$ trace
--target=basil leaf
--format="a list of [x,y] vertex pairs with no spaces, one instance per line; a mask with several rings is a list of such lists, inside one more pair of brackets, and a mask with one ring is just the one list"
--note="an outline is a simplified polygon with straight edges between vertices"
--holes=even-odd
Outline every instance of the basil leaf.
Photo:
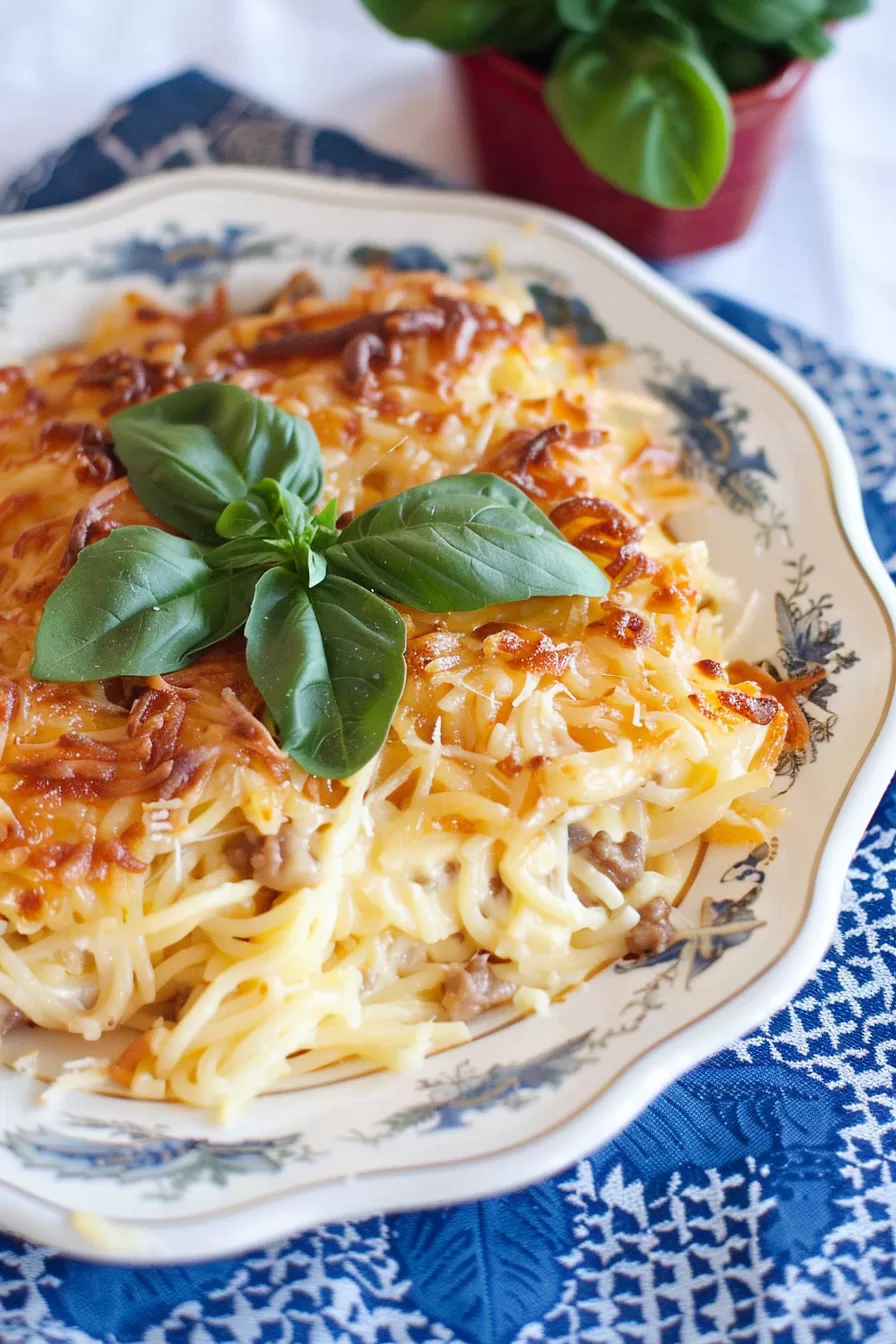
[[253,569],[257,570],[287,563],[293,557],[293,544],[280,538],[241,536],[208,551],[206,558],[207,565],[214,570],[230,570]]
[[321,554],[309,548],[307,554],[307,581],[309,589],[313,589],[325,579],[328,569],[327,562]]
[[118,456],[127,470],[132,488],[144,504],[160,519],[200,541],[216,541],[215,525],[226,506],[264,478],[276,477],[284,487],[294,491],[310,506],[319,495],[323,479],[319,445],[311,426],[235,385],[203,382],[117,413],[108,422]]
[[827,0],[823,13],[823,18],[827,21],[834,21],[858,16],[868,11],[870,7],[870,0]]
[[[481,500],[492,501],[505,505],[521,513],[535,528],[547,531],[554,538],[566,542],[564,535],[521,489],[493,473],[482,472],[445,476],[425,485],[413,487],[396,498],[406,498],[422,502],[424,498],[432,500],[437,508],[455,495],[468,499],[473,493]],[[361,519],[394,501],[388,500],[366,511],[345,528],[333,534],[337,542],[348,536],[352,536]],[[320,549],[329,550],[334,543],[328,539],[321,543]]]
[[580,32],[593,33],[601,28],[616,4],[616,0],[556,0],[557,13],[563,24],[567,27]]
[[822,23],[817,21],[811,21],[790,35],[787,45],[794,54],[803,59],[814,60],[822,59],[832,51],[834,45],[832,39],[828,35]]
[[480,499],[492,501],[511,507],[526,517],[533,526],[546,531],[555,538],[566,542],[565,538],[544,513],[519,487],[492,473],[483,472],[448,476],[441,478],[430,485],[412,488],[422,492],[434,487],[436,499],[440,501],[455,495],[468,497],[472,490]]
[[760,44],[773,45],[788,40],[808,24],[819,19],[824,9],[824,0],[710,0],[710,12],[717,21],[738,34]]
[[313,517],[309,508],[300,497],[277,480],[267,478],[260,481],[250,492],[249,498],[259,502],[276,533],[283,537],[292,538],[302,535],[309,526]]
[[444,478],[407,491],[370,508],[348,525],[325,551],[330,572],[349,578],[395,601],[429,612],[474,610],[494,603],[524,600],[533,596],[583,595],[601,597],[609,590],[605,575],[587,556],[575,549],[525,495],[499,477],[483,474]]
[[273,531],[268,513],[258,501],[247,497],[233,502],[224,509],[217,521],[215,530],[219,537],[231,540],[253,536],[263,536]]
[[748,40],[739,38],[725,30],[719,30],[719,35],[713,35],[707,46],[707,53],[714,67],[730,91],[737,91],[757,87],[772,78],[780,68],[779,54],[775,48],[759,46]]
[[682,0],[672,0],[671,5],[662,0],[627,0],[613,12],[613,31],[639,45],[648,39],[665,39],[673,43],[699,50],[701,46],[699,34],[691,21],[696,16],[690,12],[690,6]]
[[549,49],[562,35],[562,26],[556,14],[554,0],[505,0],[500,14],[491,27],[487,44],[513,54]]
[[184,426],[165,423],[161,415],[143,418],[139,423],[119,421],[119,417],[147,411],[168,399],[161,398],[144,406],[135,407],[112,417],[109,423],[117,455],[127,470],[131,486],[142,503],[160,520],[197,540],[211,542],[216,540],[215,524],[227,504],[245,494],[245,484],[235,465],[215,443],[211,431],[201,425]]
[[423,39],[444,50],[458,52],[493,46],[512,52],[548,45],[558,35],[560,28],[554,13],[554,0],[364,0],[367,9],[381,23],[399,36]]
[[331,498],[326,505],[319,513],[314,516],[314,524],[317,529],[328,531],[334,531],[339,512],[338,502],[336,498]]
[[123,527],[82,551],[71,571],[49,597],[38,629],[31,672],[36,679],[66,682],[86,681],[116,675],[148,675],[181,669],[204,647],[226,637],[242,625],[249,611],[258,571],[240,575],[214,572],[206,563],[204,547],[151,527]]
[[324,550],[339,535],[339,531],[336,527],[336,522],[340,512],[337,500],[333,497],[320,512],[311,518],[312,536],[311,545],[317,550]]
[[426,0],[364,0],[366,8],[383,25],[401,37],[422,39],[447,51],[465,51],[488,45],[491,28],[504,6],[503,0]]
[[375,755],[384,742],[404,686],[405,668],[403,656],[406,638],[404,622],[388,604],[345,579],[329,577],[309,593],[294,574],[280,567],[267,572],[258,584],[246,628],[248,671],[278,726],[282,747],[310,774],[341,778],[355,773]]
[[708,61],[691,40],[654,37],[638,40],[614,31],[595,37],[576,35],[562,45],[545,84],[545,97],[563,133],[586,164],[621,189],[665,207],[690,208],[702,205],[712,194],[727,168],[731,148],[732,112],[726,89]]

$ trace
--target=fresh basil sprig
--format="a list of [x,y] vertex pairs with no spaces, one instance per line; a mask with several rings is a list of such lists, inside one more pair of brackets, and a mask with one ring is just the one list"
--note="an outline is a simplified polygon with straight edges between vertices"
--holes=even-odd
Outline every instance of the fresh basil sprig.
[[247,668],[275,721],[284,749],[311,774],[340,778],[354,773],[382,747],[404,686],[405,623],[389,601],[432,612],[463,611],[540,596],[604,596],[609,586],[602,571],[566,539],[519,489],[490,473],[448,477],[411,489],[368,509],[339,531],[336,500],[313,512],[323,485],[323,464],[313,428],[234,385],[202,383],[117,414],[109,423],[115,447],[139,499],[167,524],[188,534],[183,538],[149,526],[122,527],[84,550],[46,604],[36,639],[31,675],[40,680],[86,681],[121,675],[145,676],[182,669],[203,649],[245,627]]

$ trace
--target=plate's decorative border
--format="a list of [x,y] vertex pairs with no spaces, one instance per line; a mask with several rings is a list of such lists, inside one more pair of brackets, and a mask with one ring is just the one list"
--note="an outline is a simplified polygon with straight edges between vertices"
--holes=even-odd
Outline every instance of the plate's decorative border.
[[10,1129],[0,1139],[0,1145],[13,1153],[25,1168],[52,1170],[59,1178],[145,1186],[145,1197],[174,1202],[195,1185],[204,1182],[224,1187],[236,1175],[270,1174],[282,1171],[288,1164],[312,1162],[325,1154],[313,1149],[298,1132],[263,1140],[228,1142],[172,1136],[165,1126],[150,1127],[95,1118],[64,1116],[67,1127],[100,1133],[107,1137],[94,1138],[43,1127]]
[[558,1089],[565,1080],[596,1059],[614,1038],[634,1033],[648,1016],[664,1007],[667,998],[659,992],[671,986],[677,975],[677,964],[659,969],[651,979],[636,990],[620,1011],[618,1021],[604,1031],[592,1029],[528,1060],[507,1065],[496,1065],[480,1072],[464,1061],[454,1071],[432,1078],[418,1080],[417,1087],[426,1097],[417,1105],[401,1109],[386,1117],[370,1132],[353,1130],[345,1137],[359,1142],[376,1145],[410,1131],[431,1134],[443,1130],[469,1126],[473,1114],[502,1106],[515,1110],[527,1106],[546,1092]]
[[683,451],[682,467],[686,475],[709,484],[723,503],[735,513],[749,516],[756,526],[758,542],[768,550],[777,540],[790,547],[792,543],[786,514],[771,495],[771,485],[777,478],[762,447],[751,453],[744,446],[749,413],[747,408],[733,401],[730,389],[712,385],[686,362],[677,371],[648,347],[642,352],[651,360],[653,376],[646,380],[647,388],[673,412]]
[[825,668],[826,676],[813,687],[803,701],[803,710],[808,723],[810,738],[806,750],[790,749],[783,754],[777,765],[777,776],[786,781],[786,790],[792,786],[804,765],[817,759],[819,746],[833,737],[838,717],[827,705],[838,690],[837,677],[861,661],[854,650],[845,651],[845,643],[841,637],[842,620],[830,618],[834,608],[834,600],[830,593],[812,596],[810,580],[815,568],[804,553],[795,559],[784,559],[787,576],[784,590],[777,593],[775,599],[776,620],[780,644],[774,658],[762,660],[760,666],[777,680],[796,679],[820,667]]
[[87,253],[64,256],[51,261],[19,266],[0,272],[0,312],[8,310],[21,295],[47,282],[69,277],[85,282],[98,282],[141,275],[167,287],[184,285],[186,301],[196,301],[209,286],[221,282],[236,263],[264,259],[287,258],[298,247],[295,235],[268,235],[255,225],[223,224],[215,234],[194,234],[171,221],[153,235],[129,234],[118,240],[97,244]]

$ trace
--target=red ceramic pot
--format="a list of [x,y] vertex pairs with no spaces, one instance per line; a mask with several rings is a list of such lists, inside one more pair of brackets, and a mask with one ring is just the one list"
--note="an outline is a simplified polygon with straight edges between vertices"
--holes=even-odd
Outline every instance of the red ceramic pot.
[[735,241],[744,233],[752,219],[781,146],[783,132],[797,96],[813,67],[810,61],[794,61],[764,85],[732,95],[735,128],[732,160],[723,180],[709,203],[695,210],[673,210],[659,207],[623,192],[587,168],[564,139],[543,100],[543,77],[527,66],[495,51],[455,59],[473,123],[484,184],[496,193],[537,202],[567,212],[594,225],[646,258],[666,261]]

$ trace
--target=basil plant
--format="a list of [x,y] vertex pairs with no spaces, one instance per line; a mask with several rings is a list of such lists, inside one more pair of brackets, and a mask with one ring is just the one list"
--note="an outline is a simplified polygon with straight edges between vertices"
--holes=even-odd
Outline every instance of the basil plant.
[[519,57],[546,74],[545,99],[565,138],[589,167],[622,190],[666,208],[698,208],[710,198],[724,175],[731,153],[733,117],[729,93],[765,83],[795,56],[816,59],[830,51],[829,24],[865,11],[871,0],[362,0],[373,16],[399,36],[426,40],[447,51],[464,54],[491,47]]

